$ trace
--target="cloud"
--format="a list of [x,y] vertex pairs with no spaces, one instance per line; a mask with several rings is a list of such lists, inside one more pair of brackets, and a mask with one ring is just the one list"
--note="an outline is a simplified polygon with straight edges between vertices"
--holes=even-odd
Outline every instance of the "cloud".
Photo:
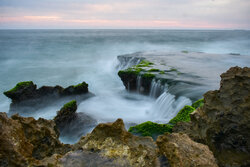
[[[131,28],[137,27],[142,28],[223,28],[243,28],[250,29],[250,0],[184,0],[135,0],[131,1],[113,0],[59,0],[42,0],[38,1],[30,0],[0,0],[0,28],[3,27],[23,25],[27,26],[27,28],[31,28],[35,26],[40,22],[43,26],[49,27],[56,26],[59,28],[71,23],[73,24],[74,28],[96,28],[104,27],[118,28],[122,27]],[[51,20],[55,21],[52,25]]]

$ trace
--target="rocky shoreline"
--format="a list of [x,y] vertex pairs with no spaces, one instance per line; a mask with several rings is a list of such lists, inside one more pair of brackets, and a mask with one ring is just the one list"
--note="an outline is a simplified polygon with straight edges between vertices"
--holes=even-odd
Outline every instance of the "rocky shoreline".
[[[250,128],[250,68],[233,67],[221,75],[220,90],[210,91],[204,94],[204,98],[192,104],[192,106],[185,106],[168,124],[158,124],[151,122],[147,122],[130,128],[129,131],[126,130],[122,119],[118,119],[112,123],[102,123],[97,125],[92,132],[83,137],[75,144],[64,144],[59,141],[59,136],[68,134],[73,135],[81,135],[86,127],[98,124],[88,116],[81,113],[77,113],[77,101],[73,100],[80,95],[88,94],[87,84],[83,83],[77,86],[71,86],[67,88],[55,87],[44,87],[37,89],[33,82],[29,82],[21,83],[11,90],[3,93],[12,99],[12,110],[22,106],[21,104],[30,105],[42,102],[39,100],[48,95],[52,97],[56,100],[65,96],[71,96],[70,100],[57,112],[57,116],[52,120],[48,120],[40,118],[37,120],[31,117],[22,117],[17,114],[8,117],[6,113],[0,113],[0,166],[59,166],[98,166],[107,166],[168,167],[191,166],[210,167],[245,167],[250,165],[250,138],[249,134]],[[141,75],[142,83],[139,87],[139,93],[150,94],[150,88],[153,80],[157,80],[169,86],[174,82],[173,86],[178,84],[177,80],[171,80],[171,77],[180,75],[178,70],[168,69],[163,72],[162,69],[156,69],[150,61],[136,58],[134,64],[118,73],[127,89],[133,91],[137,91],[138,86],[137,81],[138,75]],[[36,103],[30,103],[30,99],[35,99]],[[198,97],[192,97],[197,100]]]

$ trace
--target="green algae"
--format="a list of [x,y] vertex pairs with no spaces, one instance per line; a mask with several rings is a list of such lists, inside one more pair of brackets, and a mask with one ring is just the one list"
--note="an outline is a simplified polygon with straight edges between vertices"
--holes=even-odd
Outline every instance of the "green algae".
[[203,106],[204,104],[204,99],[200,99],[198,100],[192,104],[192,107],[196,109]]
[[76,100],[73,100],[65,104],[64,105],[61,110],[76,110],[77,106],[77,104]]
[[183,49],[182,53],[190,53],[188,51],[184,50]]
[[190,122],[190,115],[195,109],[200,107],[204,104],[204,100],[202,99],[200,99],[192,104],[192,106],[187,106],[189,105],[184,106],[173,119],[170,120],[168,124],[159,124],[148,121],[138,125],[130,127],[129,130],[131,133],[144,136],[150,136],[154,138],[155,136],[163,134],[166,132],[167,132],[171,133],[174,126],[179,122]]
[[165,71],[160,71],[159,75],[160,74],[165,74]]
[[155,74],[149,73],[148,72],[143,74],[142,73],[142,78],[146,79],[151,80],[154,78],[155,78]]
[[154,64],[154,63],[151,62],[146,60],[142,60],[139,64],[134,67],[148,67]]
[[118,73],[119,77],[120,76],[125,74],[126,75],[139,75],[140,72],[144,70],[141,68],[129,68],[125,70],[120,70]]
[[85,87],[83,88],[88,87],[88,84],[85,82],[83,82],[79,84],[72,86],[75,88],[82,88]]
[[159,72],[161,70],[157,69],[152,69],[148,70],[148,72]]
[[145,122],[141,124],[134,126],[130,127],[128,131],[134,134],[139,134],[143,136],[153,136],[151,137],[156,136],[162,134],[166,133],[164,132],[170,132],[171,134],[173,126],[168,124],[158,124],[150,121],[146,121],[148,122]]
[[186,105],[185,107],[184,105],[184,109],[183,107],[174,118],[169,121],[169,123],[174,125],[175,124],[178,122],[189,122],[190,120],[190,113],[191,113],[196,109],[191,106]]
[[21,82],[17,83],[15,87],[3,93],[5,94],[5,95],[16,92],[17,91],[24,88],[29,86],[34,85],[32,81],[23,81],[25,82]]

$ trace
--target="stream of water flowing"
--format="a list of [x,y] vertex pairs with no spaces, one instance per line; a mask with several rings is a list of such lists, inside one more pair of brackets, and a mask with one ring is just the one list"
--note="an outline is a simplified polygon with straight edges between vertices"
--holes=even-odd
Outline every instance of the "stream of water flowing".
[[[93,117],[99,122],[113,121],[121,117],[127,124],[132,123],[139,123],[150,120],[155,121],[166,122],[175,115],[185,104],[191,104],[191,100],[183,96],[175,96],[165,91],[166,87],[160,86],[158,82],[153,81],[151,87],[150,96],[144,96],[137,93],[133,93],[126,91],[124,86],[117,74],[118,70],[117,67],[118,63],[121,70],[139,62],[138,59],[130,60],[132,62],[118,62],[117,57],[118,55],[149,51],[151,52],[158,51],[164,52],[185,50],[189,51],[226,54],[231,53],[237,53],[236,55],[232,55],[218,65],[226,68],[230,65],[235,65],[244,66],[249,63],[249,57],[245,58],[240,61],[241,55],[250,55],[250,31],[215,31],[185,30],[0,30],[0,92],[3,92],[15,86],[18,82],[31,80],[39,86],[45,85],[61,85],[65,87],[69,85],[77,84],[85,80],[89,85],[89,90],[95,94],[96,96],[85,101],[78,105],[78,112],[83,112]],[[42,117],[48,119],[52,119],[61,106],[54,106],[52,107],[44,108],[39,112],[30,116],[37,118]],[[10,100],[1,93],[0,96],[0,112],[8,112]],[[181,66],[193,66],[192,61],[182,62]],[[138,78],[138,91],[140,88],[140,78]],[[213,70],[219,69],[219,73],[221,69],[216,65]],[[207,63],[207,59],[201,60],[202,63]]]

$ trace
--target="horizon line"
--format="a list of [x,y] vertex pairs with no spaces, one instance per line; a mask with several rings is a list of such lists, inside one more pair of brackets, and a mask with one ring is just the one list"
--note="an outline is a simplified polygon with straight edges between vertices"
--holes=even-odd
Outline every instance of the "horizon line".
[[232,29],[230,28],[225,29],[219,28],[187,28],[0,28],[0,30],[215,30],[220,31],[218,30],[225,31],[250,31],[250,27],[249,29],[239,28]]

